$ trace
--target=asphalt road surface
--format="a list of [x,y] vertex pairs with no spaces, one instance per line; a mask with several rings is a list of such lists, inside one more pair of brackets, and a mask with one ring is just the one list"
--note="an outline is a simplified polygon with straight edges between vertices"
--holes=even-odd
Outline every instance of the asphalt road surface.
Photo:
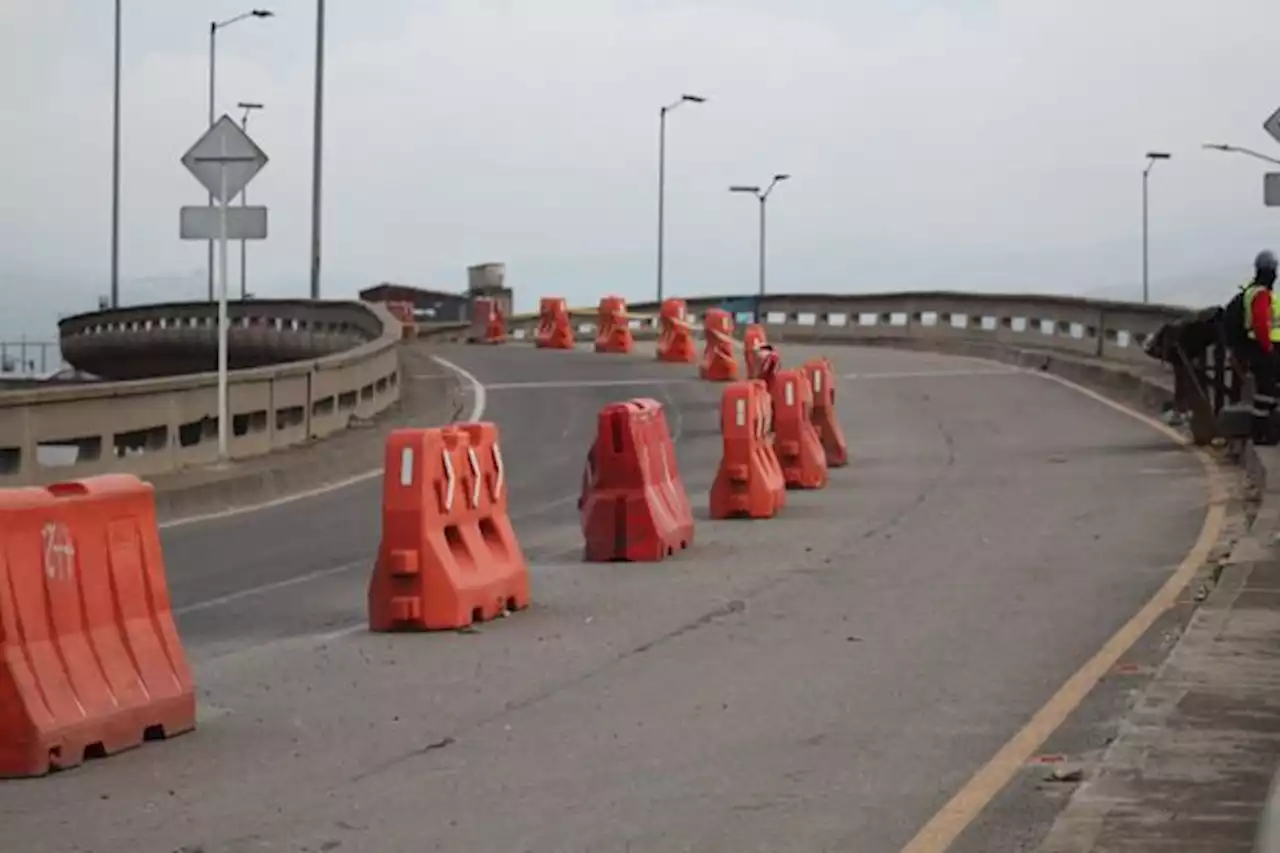
[[[501,429],[516,527],[532,565],[534,607],[469,633],[375,636],[363,630],[366,582],[379,535],[377,481],[265,510],[166,530],[164,544],[178,622],[201,689],[198,732],[42,779],[0,783],[0,850],[28,853],[172,851],[519,852],[637,851],[897,851],[1158,588],[1196,540],[1207,496],[1199,463],[1145,425],[1043,377],[980,361],[884,350],[830,347],[843,379],[838,402],[854,460],[823,492],[791,493],[782,518],[758,522],[710,522],[705,496],[718,459],[717,387],[691,380],[693,369],[631,358],[508,347],[444,348],[442,354],[487,385],[484,415]],[[598,407],[630,396],[653,396],[667,403],[684,478],[700,516],[694,549],[659,565],[582,564],[575,501]],[[1022,849],[1046,829],[1060,800],[1030,775],[1017,779],[955,849],[992,852]],[[1098,748],[1120,703],[1106,684],[1061,735],[1060,752]]]

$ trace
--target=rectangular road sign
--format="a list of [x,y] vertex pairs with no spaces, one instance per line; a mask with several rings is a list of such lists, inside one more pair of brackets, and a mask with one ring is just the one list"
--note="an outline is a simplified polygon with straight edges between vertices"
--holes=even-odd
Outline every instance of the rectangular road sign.
[[[228,206],[227,211],[227,239],[232,240],[260,240],[267,238],[267,206]],[[180,210],[180,238],[190,240],[216,240],[220,238],[219,206],[183,206]]]
[[1280,207],[1280,172],[1270,172],[1264,174],[1264,205],[1270,207]]
[[[230,201],[236,197],[268,161],[267,156],[230,117],[224,114],[197,141],[180,160],[183,164],[217,201]],[[226,195],[223,199],[224,180]]]
[[1280,109],[1277,109],[1263,124],[1264,129],[1276,142],[1280,143]]

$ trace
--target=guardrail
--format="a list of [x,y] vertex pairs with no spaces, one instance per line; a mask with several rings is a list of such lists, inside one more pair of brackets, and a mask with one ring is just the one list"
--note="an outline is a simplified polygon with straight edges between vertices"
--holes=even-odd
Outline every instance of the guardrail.
[[[0,486],[28,485],[109,472],[126,472],[147,476],[217,461],[217,373],[207,372],[180,376],[0,392]],[[355,302],[323,303],[327,316],[336,308],[348,319],[348,327],[331,329],[337,337],[346,336],[347,348],[321,357],[231,372],[229,385],[230,455],[238,460],[324,437],[346,428],[353,420],[370,419],[396,402],[400,393],[399,356],[401,325],[382,307]],[[278,325],[297,330],[296,318],[283,317]],[[93,314],[70,319],[88,328]],[[164,334],[170,326],[152,325],[155,334]],[[321,306],[302,304],[305,311]]]
[[[59,322],[61,350],[66,361],[79,369],[107,380],[126,380],[183,375],[215,369],[217,356],[217,304],[208,302],[165,303],[93,312],[68,317]],[[228,347],[231,370],[246,369],[328,356],[378,338],[383,332],[381,323],[358,301],[252,300],[228,303]]]
[[21,338],[17,340],[0,340],[0,380],[32,378],[46,375],[61,368],[65,364],[60,356],[58,342],[31,340]]
[[[1186,308],[1056,296],[930,292],[906,292],[861,295],[782,294],[760,298],[737,296],[696,297],[685,300],[690,314],[696,317],[708,308],[723,307],[736,314],[740,326],[760,315],[772,339],[802,342],[958,342],[1054,349],[1091,357],[1152,364],[1141,347],[1161,325],[1192,313]],[[510,317],[509,332],[516,339],[532,337],[539,322],[536,314]],[[464,324],[439,325],[421,332],[423,337],[456,337],[468,327]],[[657,334],[656,316],[630,321],[640,337]],[[630,314],[656,315],[659,303],[643,302],[628,305]],[[593,335],[596,324],[588,321],[578,324],[579,335]],[[575,309],[576,316],[593,309]]]
[[[1164,322],[1188,315],[1184,308],[1052,296],[931,292],[905,292],[861,295],[783,294],[765,297],[717,296],[686,299],[689,311],[696,316],[710,307],[726,307],[744,322],[760,315],[774,340],[935,344],[948,341],[1051,349],[1122,361],[1151,363],[1140,347]],[[0,392],[0,485],[22,485],[110,471],[126,471],[146,476],[211,462],[216,458],[216,376],[205,373],[163,378]],[[380,412],[399,399],[398,342],[401,326],[383,307],[358,303],[262,303],[238,303],[241,316],[232,333],[303,337],[322,349],[342,344],[352,348],[304,361],[233,371],[230,392],[232,457],[242,458],[320,438]],[[64,348],[86,341],[115,346],[166,341],[176,335],[210,337],[214,329],[204,318],[211,306],[182,304],[81,315],[62,321]],[[536,314],[510,318],[512,337],[530,337],[537,328]],[[422,337],[457,337],[467,324],[441,324],[421,328]],[[632,320],[640,337],[656,334],[656,318]],[[632,303],[632,314],[657,314],[658,304]],[[582,323],[580,333],[593,334],[593,322]]]

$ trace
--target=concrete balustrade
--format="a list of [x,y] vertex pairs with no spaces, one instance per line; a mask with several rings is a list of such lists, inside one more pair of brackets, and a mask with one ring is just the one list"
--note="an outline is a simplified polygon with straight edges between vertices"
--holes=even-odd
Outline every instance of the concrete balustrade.
[[[0,391],[0,486],[42,483],[108,472],[126,472],[147,476],[217,461],[217,373],[205,372],[190,375]],[[291,353],[305,360],[232,371],[229,385],[230,453],[233,458],[244,458],[326,437],[360,420],[371,418],[398,401],[400,392],[399,351],[402,325],[381,306],[353,302],[244,303],[239,329],[264,329],[270,334],[296,333],[311,340],[277,350],[277,361]],[[157,358],[167,335],[194,331],[202,335],[215,333],[201,323],[213,306],[177,305],[140,308],[73,317],[62,324],[64,350],[70,341],[117,336],[111,345],[127,349],[123,336],[129,336],[137,357]],[[148,333],[162,342],[153,349],[146,345]]]
[[[217,369],[217,305],[201,301],[197,303],[168,303],[94,312],[64,318],[59,324],[62,358],[78,369],[110,381],[185,375]],[[229,364],[233,371],[331,355],[375,339],[382,335],[382,326],[361,302],[313,302],[302,300],[255,300],[229,303]]]
[[[1163,323],[1189,315],[1189,309],[1057,296],[952,293],[946,292],[906,292],[901,293],[854,295],[787,294],[765,297],[758,304],[771,339],[780,341],[849,343],[896,342],[921,344],[949,341],[1052,349],[1114,360],[1150,363],[1141,346]],[[689,312],[694,321],[708,308],[725,307],[737,314],[739,327],[753,319],[754,297],[724,296],[686,299]],[[517,339],[532,337],[538,326],[537,316],[524,315],[512,319],[509,332]],[[657,318],[630,321],[638,338],[657,334]],[[595,334],[595,324],[586,315],[577,315],[579,334],[587,338]],[[657,314],[658,303],[648,302],[628,305],[631,314]]]
[[[234,370],[230,381],[231,456],[243,458],[321,438],[377,414],[399,400],[399,323],[381,306],[352,302],[238,302],[232,311],[234,340],[260,354],[251,358],[295,359],[288,363]],[[771,338],[778,341],[931,345],[953,342],[1040,348],[1114,360],[1150,364],[1140,345],[1164,323],[1188,315],[1188,309],[1053,296],[914,292],[858,295],[784,294],[763,298],[759,305]],[[215,461],[217,444],[216,374],[206,372],[181,376],[0,391],[0,486],[23,485],[112,471],[152,475]],[[72,364],[94,351],[100,359],[155,360],[171,351],[188,353],[216,345],[214,305],[181,303],[78,315],[61,323],[63,349]],[[706,308],[723,307],[737,314],[740,325],[753,319],[754,296],[688,298],[689,313],[696,320]],[[516,339],[533,337],[538,322],[534,314],[512,317],[509,330]],[[449,339],[464,334],[466,325],[441,323],[420,330],[423,337]],[[632,320],[638,338],[656,336],[656,318]],[[657,315],[657,303],[630,304],[631,313]],[[594,336],[593,318],[581,314],[579,332]]]

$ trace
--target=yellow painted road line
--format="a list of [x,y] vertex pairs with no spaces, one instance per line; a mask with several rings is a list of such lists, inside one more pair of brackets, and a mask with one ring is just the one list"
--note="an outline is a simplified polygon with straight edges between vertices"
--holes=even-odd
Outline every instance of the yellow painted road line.
[[1184,436],[1157,420],[1066,379],[1039,371],[1026,371],[1069,388],[1154,429],[1194,454],[1203,466],[1207,477],[1208,505],[1198,538],[1172,575],[1144,606],[1101,647],[1098,652],[1067,680],[1030,720],[934,815],[902,849],[902,853],[944,853],[1019,772],[1121,658],[1176,601],[1180,593],[1206,561],[1224,526],[1226,492],[1218,464],[1208,453],[1191,445]]

